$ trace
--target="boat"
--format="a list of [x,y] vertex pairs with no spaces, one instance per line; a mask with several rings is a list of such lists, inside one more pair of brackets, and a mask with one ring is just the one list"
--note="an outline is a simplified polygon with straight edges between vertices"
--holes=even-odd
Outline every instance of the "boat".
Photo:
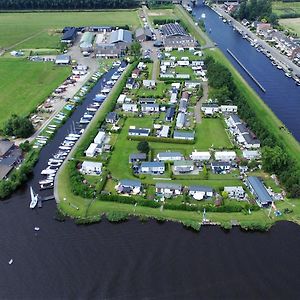
[[40,186],[41,184],[45,184],[53,182],[53,179],[48,179],[44,180],[40,180],[39,182]]
[[40,228],[36,226],[37,227],[34,227],[35,232],[36,231],[39,231],[40,229]]
[[201,16],[201,18],[205,19],[206,18],[206,14],[204,13],[202,13]]
[[13,259],[10,259],[8,263],[10,266],[13,262]]
[[83,118],[80,119],[80,124],[86,124],[90,123],[90,120],[85,119]]
[[41,171],[41,175],[47,175],[56,174],[57,170],[49,169],[48,168]]
[[52,189],[54,185],[53,181],[52,183],[45,184],[41,184],[40,186],[40,190]]
[[53,162],[48,162],[48,166],[55,167],[60,167],[62,163],[60,162],[55,162],[57,163]]
[[30,187],[30,192],[31,198],[30,207],[31,209],[35,208],[38,202],[38,194],[34,194],[34,192],[31,186]]
[[59,149],[69,151],[71,150],[71,147],[69,146],[59,146]]
[[288,76],[286,77],[291,78],[292,76],[290,73],[286,72],[285,71],[285,76]]

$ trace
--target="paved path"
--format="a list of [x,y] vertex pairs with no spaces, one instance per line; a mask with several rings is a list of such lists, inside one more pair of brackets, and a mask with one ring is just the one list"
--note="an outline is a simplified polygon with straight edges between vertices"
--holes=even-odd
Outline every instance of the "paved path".
[[194,110],[196,123],[198,123],[198,124],[202,122],[202,118],[201,111],[202,103],[204,103],[208,98],[208,83],[207,81],[202,83],[203,93],[203,95],[196,104],[195,108]]
[[216,12],[222,15],[226,19],[231,21],[234,26],[238,29],[243,31],[245,33],[252,39],[256,39],[260,45],[262,45],[265,49],[269,51],[274,58],[282,63],[288,67],[293,69],[293,73],[296,74],[300,74],[300,67],[299,67],[292,62],[289,58],[283,55],[275,48],[271,46],[265,41],[249,30],[249,29],[233,18],[228,14],[222,10],[219,6],[215,5],[214,4],[213,8]]

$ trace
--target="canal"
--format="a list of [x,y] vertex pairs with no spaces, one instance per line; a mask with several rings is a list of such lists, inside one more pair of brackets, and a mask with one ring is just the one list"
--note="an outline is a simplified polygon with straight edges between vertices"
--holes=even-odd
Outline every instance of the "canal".
[[[106,221],[89,226],[77,226],[71,221],[60,223],[54,220],[56,206],[53,201],[44,204],[42,209],[30,210],[28,188],[31,184],[37,189],[41,170],[47,166],[47,162],[71,129],[74,123],[78,122],[86,109],[103,85],[103,78],[92,90],[82,105],[78,107],[71,117],[58,131],[55,137],[41,152],[41,158],[34,170],[34,176],[28,184],[18,191],[8,201],[0,201],[0,299],[200,299],[261,299],[299,299],[300,295],[300,227],[294,224],[285,222],[276,225],[267,233],[246,233],[237,228],[227,233],[216,227],[204,227],[198,234],[187,230],[180,225],[168,222],[162,224],[152,221],[144,223],[134,219],[122,224],[111,224]],[[206,22],[212,29],[212,36],[222,49],[231,48],[255,76],[262,74],[259,78],[268,90],[277,83],[267,79],[265,72],[280,82],[285,80],[286,87],[281,86],[287,93],[295,96],[294,86],[290,85],[293,93],[289,90],[290,82],[274,69],[262,56],[249,46],[249,55],[238,50],[241,42],[243,51],[247,52],[248,44],[204,7],[196,7],[197,14],[205,8],[207,17]],[[277,105],[283,104],[286,100],[277,103],[267,92],[264,100]],[[221,39],[223,32],[226,45],[217,40],[214,35]],[[108,81],[114,70],[104,76]],[[11,257],[14,261],[12,265],[7,264]],[[297,118],[290,116],[294,122],[298,122]],[[35,226],[41,229],[37,232],[33,230]],[[265,65],[254,65],[254,61]]]
[[[213,41],[217,43],[218,47],[223,53],[227,57],[248,83],[259,95],[285,125],[298,141],[300,141],[300,86],[295,85],[295,81],[285,76],[283,71],[278,69],[272,65],[270,60],[263,54],[250,45],[249,41],[245,40],[237,31],[233,31],[233,27],[228,24],[223,22],[216,13],[207,6],[202,3],[202,1],[198,1],[198,3],[193,10],[193,14],[197,20],[201,18],[202,14],[206,15],[204,21],[207,32]],[[267,91],[265,93],[261,90],[237,62],[233,58],[227,51],[228,48]]]

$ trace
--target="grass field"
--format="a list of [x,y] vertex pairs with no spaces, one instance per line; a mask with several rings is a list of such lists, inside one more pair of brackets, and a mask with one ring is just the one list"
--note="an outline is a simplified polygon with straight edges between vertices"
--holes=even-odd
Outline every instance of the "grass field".
[[0,128],[4,122],[14,113],[25,116],[31,112],[39,103],[43,102],[48,95],[69,75],[70,69],[66,67],[56,67],[51,63],[36,63],[21,59],[0,59],[0,66]]
[[124,10],[120,11],[116,10],[114,11],[80,12],[48,12],[26,13],[7,13],[1,14],[0,23],[0,48],[6,48],[19,43],[16,47],[16,49],[37,48],[57,48],[61,34],[56,32],[67,26],[79,26],[102,25],[120,26],[127,25],[132,26],[134,29],[140,25],[137,12],[136,10]]
[[299,37],[300,35],[300,18],[289,18],[285,19],[280,19],[279,21],[280,25],[284,26],[285,28],[289,29],[294,32],[298,34]]
[[300,2],[287,2],[275,1],[273,2],[272,3],[272,11],[280,17],[281,17],[287,14],[300,14]]
[[[174,151],[180,151],[184,156],[188,157],[194,149],[201,150],[208,150],[212,145],[215,147],[222,147],[227,148],[231,146],[229,139],[224,129],[221,119],[203,119],[202,123],[197,125],[196,130],[196,144],[183,144],[156,142],[150,142],[150,147],[155,154],[161,151],[165,151],[169,150]],[[120,179],[125,178],[135,178],[132,174],[128,160],[130,154],[138,152],[137,149],[138,141],[129,141],[127,138],[129,126],[152,128],[153,122],[152,118],[148,117],[142,118],[127,118],[123,128],[121,132],[118,136],[112,154],[111,159],[108,165],[108,169],[112,172],[113,177]],[[221,183],[216,184],[222,187],[222,179],[219,177]],[[147,181],[153,183],[153,180]]]
[[167,19],[174,19],[174,20],[178,19],[178,16],[176,16],[174,9],[151,9],[148,14],[149,18],[152,23],[152,25],[154,25],[153,23],[154,19],[160,20]]

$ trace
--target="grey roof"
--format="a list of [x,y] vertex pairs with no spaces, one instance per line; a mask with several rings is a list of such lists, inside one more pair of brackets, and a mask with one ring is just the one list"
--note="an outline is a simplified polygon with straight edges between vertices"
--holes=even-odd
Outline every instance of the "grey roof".
[[193,131],[174,131],[174,133],[173,137],[176,139],[180,138],[183,139],[194,139],[195,135],[195,132]]
[[189,189],[189,191],[198,192],[203,192],[207,193],[209,192],[213,192],[213,189],[211,187],[203,186],[199,186],[195,185],[197,186],[191,186],[187,189]]
[[194,165],[194,162],[191,160],[182,160],[178,161],[175,161],[174,163],[174,167],[189,167]]
[[132,43],[132,33],[130,31],[122,29],[118,29],[120,30],[113,31],[110,36],[109,41],[109,43],[117,43],[119,42]]
[[64,32],[63,36],[62,36],[61,40],[72,40],[72,42],[75,38],[77,33],[77,29],[74,27],[70,27],[72,28],[68,28],[68,30]]
[[181,113],[178,113],[176,121],[176,125],[177,127],[184,126],[186,119],[186,117],[184,113],[180,112]]
[[2,140],[1,142],[0,140],[0,156],[2,156],[6,154],[13,146],[15,144],[11,143],[13,142],[7,141]]
[[183,100],[180,100],[179,106],[179,110],[186,110],[187,108],[187,101]]
[[179,24],[175,23],[170,23],[162,26],[162,30],[163,34],[167,37],[174,36],[186,36],[187,34],[183,27]]
[[169,189],[180,190],[182,189],[182,186],[180,184],[168,183],[156,183],[155,187],[156,185],[156,188],[166,189],[165,188]]
[[203,102],[202,107],[213,107],[216,108],[220,106],[216,103],[204,103]]
[[162,162],[142,162],[141,167],[141,168],[145,167],[152,168],[160,168],[165,167],[165,164]]
[[252,137],[251,134],[248,134],[244,135],[244,137],[245,141],[246,139],[247,144],[259,144],[260,142],[259,140]]
[[141,134],[148,134],[149,136],[150,130],[149,128],[137,128],[135,129],[129,129],[128,132],[130,134],[134,133]]
[[138,159],[143,160],[141,159],[146,159],[146,154],[144,153],[134,153],[136,154],[131,154],[130,156],[130,160],[134,160]]
[[0,164],[0,180],[4,179],[9,173],[13,168],[13,166],[8,165],[4,165]]
[[139,180],[134,180],[126,179],[122,179],[124,180],[120,180],[120,185],[124,187],[141,187],[141,181]]
[[240,132],[240,133],[244,134],[242,133],[249,133],[248,129],[247,128],[244,124],[239,124],[236,126],[237,128]]
[[147,104],[154,103],[156,102],[155,98],[139,98],[139,103],[143,104]]
[[232,114],[230,115],[234,122],[237,123],[241,123],[241,120],[238,115],[234,114]]
[[142,110],[144,108],[150,107],[149,108],[151,107],[152,108],[159,108],[159,104],[152,103],[148,103],[146,104],[142,104],[141,106]]
[[270,196],[265,187],[259,178],[255,176],[249,176],[247,179],[247,180],[249,184],[252,188],[253,189],[255,194],[256,194],[257,200],[260,204],[264,205],[268,204],[273,201],[272,200],[271,196]]
[[214,167],[225,167],[230,166],[230,163],[228,162],[219,161],[215,161],[211,163],[211,166]]
[[135,34],[137,38],[143,35],[147,36],[148,37],[152,38],[152,33],[150,29],[148,28],[138,28],[135,33]]
[[175,113],[175,108],[173,107],[169,107],[166,112],[166,119],[172,119],[174,117]]
[[109,112],[106,117],[106,120],[111,120],[116,121],[118,118],[118,116],[116,112]]
[[61,54],[56,56],[56,60],[69,61],[70,61],[70,56],[69,55]]
[[162,158],[162,157],[166,158],[167,157],[171,157],[178,156],[183,157],[183,155],[179,152],[162,152],[158,153],[158,156]]

